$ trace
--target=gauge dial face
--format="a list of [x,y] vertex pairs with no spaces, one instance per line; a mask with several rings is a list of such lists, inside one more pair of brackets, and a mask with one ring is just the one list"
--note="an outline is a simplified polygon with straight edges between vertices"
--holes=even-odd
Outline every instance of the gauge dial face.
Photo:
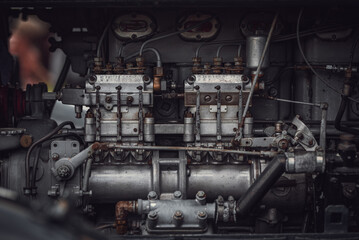
[[119,16],[115,18],[112,24],[112,29],[114,33],[119,39],[124,40],[142,40],[148,38],[153,35],[157,27],[156,23],[151,16],[144,14],[134,13],[130,13],[132,14],[127,14]]

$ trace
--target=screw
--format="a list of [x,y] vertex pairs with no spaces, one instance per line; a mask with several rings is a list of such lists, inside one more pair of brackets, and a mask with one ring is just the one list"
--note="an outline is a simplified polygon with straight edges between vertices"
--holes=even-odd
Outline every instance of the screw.
[[106,103],[111,103],[112,102],[112,98],[109,96],[108,95],[105,99]]
[[204,98],[205,101],[207,102],[211,101],[211,97],[208,95],[207,94]]
[[228,102],[232,101],[232,96],[231,95],[227,95],[225,98],[226,101]]
[[177,198],[177,199],[182,197],[182,193],[179,191],[175,191],[174,193],[174,197]]

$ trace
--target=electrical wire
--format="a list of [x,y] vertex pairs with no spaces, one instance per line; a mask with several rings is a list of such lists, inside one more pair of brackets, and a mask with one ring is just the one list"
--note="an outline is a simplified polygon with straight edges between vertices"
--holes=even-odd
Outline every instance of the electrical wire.
[[[303,8],[302,8],[299,13],[297,21],[297,25],[296,29],[297,35],[297,42],[299,50],[303,59],[307,65],[316,77],[328,87],[338,94],[342,96],[343,96],[343,94],[335,88],[329,84],[326,80],[322,78],[312,66],[309,62],[305,55],[301,45],[300,38],[299,30],[301,18],[303,13]],[[357,103],[359,103],[359,100],[354,99],[350,97],[347,98]]]
[[111,20],[110,20],[104,29],[104,30],[100,38],[98,43],[96,55],[99,59],[100,55],[100,53],[104,38],[105,38],[106,33],[107,33],[109,28],[111,24]]
[[143,43],[141,46],[139,55],[142,56],[143,50],[145,46],[146,45],[151,42],[153,42],[161,39],[170,37],[178,34],[183,33],[198,27],[207,22],[212,20],[215,17],[213,16],[210,17],[194,25],[179,31],[174,32],[160,36],[152,38],[144,42]]
[[26,155],[25,162],[25,190],[30,190],[31,185],[30,178],[30,168],[29,166],[30,162],[30,158],[31,154],[35,147],[44,142],[53,136],[60,130],[65,126],[69,124],[72,129],[75,129],[75,126],[73,122],[69,121],[65,121],[58,126],[49,133],[32,144],[29,148]]

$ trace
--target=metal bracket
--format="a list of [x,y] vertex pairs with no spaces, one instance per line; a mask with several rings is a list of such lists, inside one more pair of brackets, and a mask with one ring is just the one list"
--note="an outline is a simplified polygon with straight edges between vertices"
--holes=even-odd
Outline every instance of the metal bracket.
[[343,205],[330,205],[325,209],[325,213],[324,232],[329,233],[344,233],[348,231],[348,215],[349,213],[347,208]]
[[159,155],[159,151],[155,151],[153,152],[152,161],[152,169],[153,177],[152,186],[152,190],[156,192],[159,197],[162,194],[161,189],[161,166],[176,166],[178,167],[177,174],[178,189],[175,189],[182,193],[182,198],[186,200],[187,186],[187,161],[186,156],[184,151],[179,151],[179,157],[177,158],[160,158]]

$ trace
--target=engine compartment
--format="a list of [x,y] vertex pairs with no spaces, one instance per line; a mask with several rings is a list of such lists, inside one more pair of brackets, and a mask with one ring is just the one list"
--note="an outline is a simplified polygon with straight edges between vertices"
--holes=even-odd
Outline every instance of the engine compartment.
[[74,2],[74,8],[59,4],[45,8],[40,4],[33,8],[4,5],[2,22],[9,27],[36,16],[50,25],[50,52],[63,51],[63,66],[54,86],[40,82],[21,88],[21,77],[16,77],[17,68],[9,72],[10,77],[1,77],[0,98],[2,116],[0,134],[1,186],[17,193],[22,201],[40,201],[68,199],[81,215],[108,236],[156,237],[173,236],[189,237],[264,234],[293,234],[298,237],[308,233],[343,234],[339,239],[349,233],[357,237],[359,221],[359,163],[357,155],[359,108],[357,74],[359,56],[356,49],[359,41],[357,9],[350,5],[338,6],[307,5],[263,4],[236,2],[184,2],[131,3],[125,2],[90,4],[84,8]]

